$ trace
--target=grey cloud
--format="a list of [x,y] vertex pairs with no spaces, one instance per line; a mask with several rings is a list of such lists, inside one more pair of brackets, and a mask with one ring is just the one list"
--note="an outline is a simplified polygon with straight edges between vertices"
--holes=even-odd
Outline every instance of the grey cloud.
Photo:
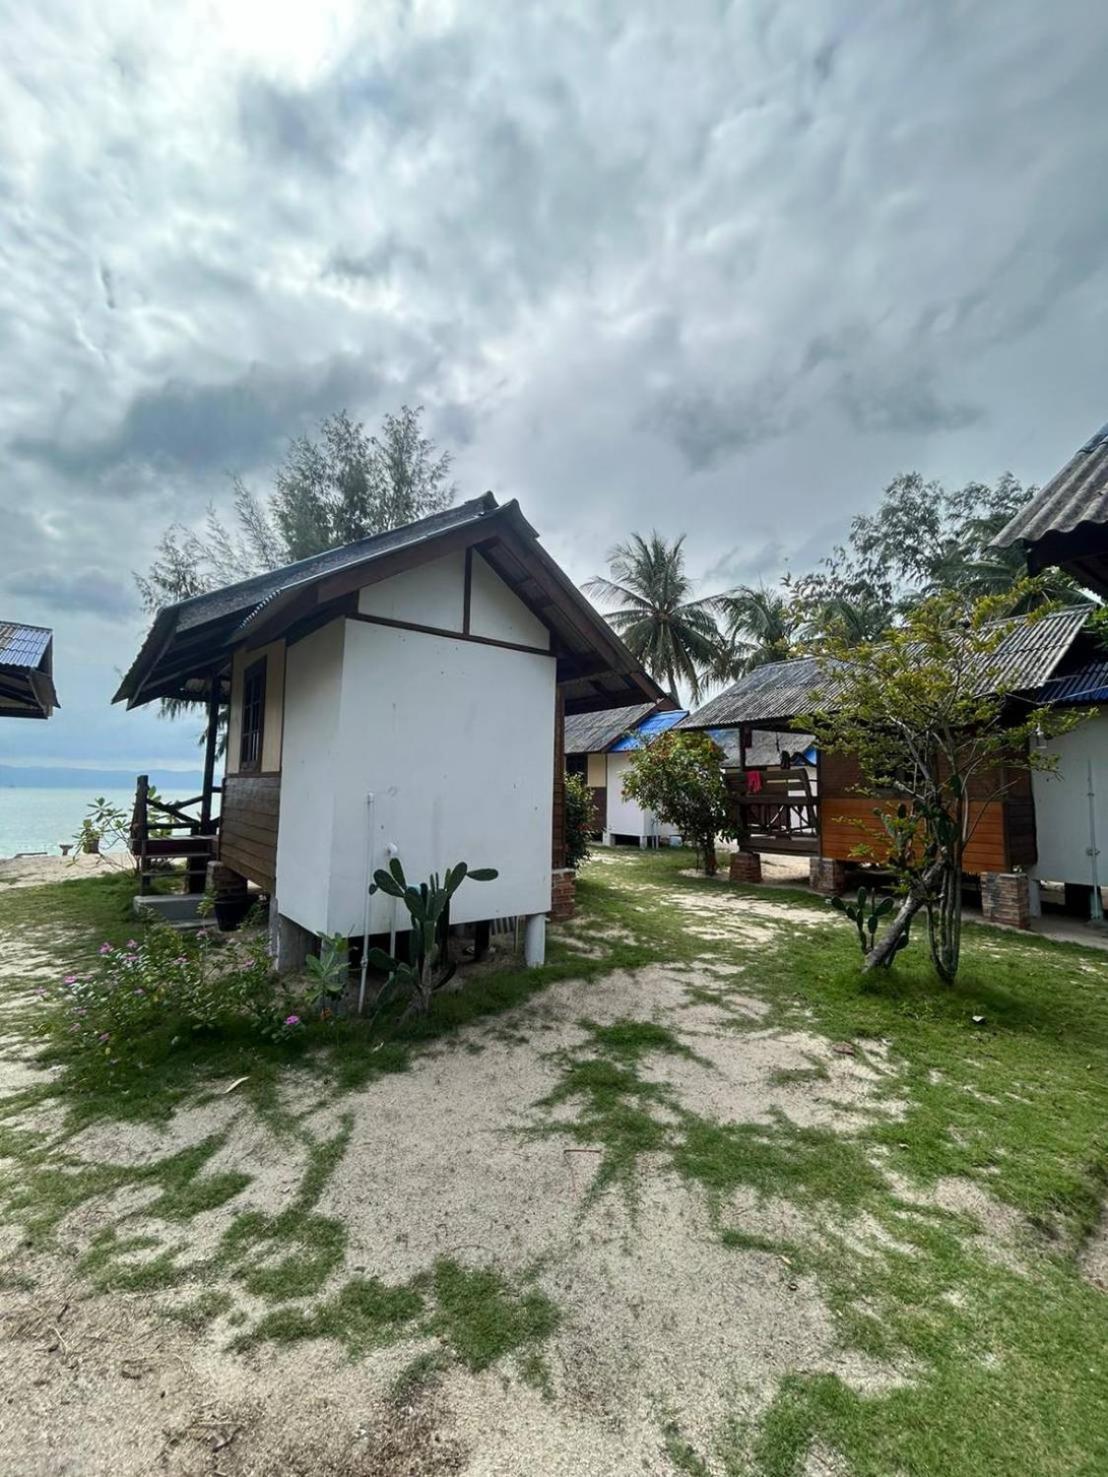
[[929,434],[962,430],[982,419],[985,413],[982,405],[943,396],[928,373],[890,374],[887,378],[877,375],[866,381],[848,372],[843,378],[839,394],[852,424],[862,433],[886,433]]
[[254,366],[228,385],[200,384],[174,380],[135,396],[117,427],[102,439],[73,443],[46,436],[15,436],[10,447],[17,456],[41,462],[69,476],[92,475],[137,464],[154,468],[179,468],[199,473],[251,466],[326,414],[375,392],[380,378],[358,359],[343,357],[314,370],[282,371]]
[[125,618],[133,614],[137,608],[138,602],[132,581],[96,568],[72,570],[55,567],[29,569],[4,579],[1,584],[5,594],[36,600],[38,607],[59,611],[82,613],[113,619]]
[[764,386],[748,392],[737,391],[733,395],[705,390],[700,392],[675,389],[659,394],[638,423],[644,429],[652,429],[672,439],[682,453],[689,468],[698,471],[713,467],[742,451],[782,435],[788,429],[789,417],[782,388],[768,381]]

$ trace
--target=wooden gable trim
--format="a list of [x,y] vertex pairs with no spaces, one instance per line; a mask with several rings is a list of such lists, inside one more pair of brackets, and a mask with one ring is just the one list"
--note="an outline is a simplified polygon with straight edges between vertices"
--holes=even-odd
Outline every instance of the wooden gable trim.
[[347,613],[346,619],[396,629],[404,630],[450,640],[494,647],[556,659],[555,654],[549,649],[432,626],[358,612]]

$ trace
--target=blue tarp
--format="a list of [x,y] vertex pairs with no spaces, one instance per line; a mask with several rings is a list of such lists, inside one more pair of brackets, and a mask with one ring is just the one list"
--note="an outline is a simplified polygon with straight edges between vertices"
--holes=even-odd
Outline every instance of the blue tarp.
[[685,709],[653,713],[641,722],[633,733],[624,736],[612,746],[611,752],[623,752],[641,747],[644,740],[648,740],[671,728],[688,715]]

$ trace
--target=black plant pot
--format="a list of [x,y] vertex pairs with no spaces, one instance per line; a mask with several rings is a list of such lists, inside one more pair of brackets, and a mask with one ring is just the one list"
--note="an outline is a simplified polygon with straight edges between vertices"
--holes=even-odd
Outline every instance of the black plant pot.
[[232,898],[216,899],[214,903],[214,913],[218,928],[222,932],[234,931],[240,926],[250,906],[249,898]]

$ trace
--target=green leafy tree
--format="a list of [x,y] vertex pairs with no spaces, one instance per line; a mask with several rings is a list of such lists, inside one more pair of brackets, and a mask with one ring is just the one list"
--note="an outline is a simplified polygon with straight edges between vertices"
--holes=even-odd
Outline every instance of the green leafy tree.
[[606,618],[644,668],[677,700],[678,689],[684,684],[693,702],[699,701],[704,685],[719,668],[721,639],[716,620],[714,598],[693,599],[693,584],[684,567],[684,534],[668,544],[655,530],[647,540],[635,532],[627,542],[615,546],[608,555],[610,577],[596,576],[584,585],[585,592],[605,605],[617,607]]
[[594,816],[592,792],[583,775],[567,773],[565,777],[564,804],[565,820],[565,865],[576,871],[590,855]]
[[876,512],[853,518],[847,545],[836,548],[817,570],[788,582],[797,614],[810,640],[859,643],[877,639],[915,604],[950,590],[970,601],[994,595],[1010,596],[1017,588],[1023,612],[1055,600],[1078,604],[1087,598],[1069,578],[1056,570],[1028,584],[1022,553],[1017,549],[997,551],[990,547],[1001,528],[1038,491],[1005,472],[993,485],[974,481],[954,491],[913,471],[896,477],[886,488]]
[[685,840],[694,843],[709,876],[717,871],[716,839],[734,835],[728,815],[728,795],[722,772],[723,751],[705,733],[668,730],[632,752],[623,787],[623,794],[680,831]]
[[405,407],[384,417],[379,434],[371,435],[344,411],[323,420],[317,438],[302,436],[291,442],[275,475],[273,492],[260,498],[236,475],[230,526],[211,506],[200,529],[172,524],[162,537],[149,571],[135,577],[144,605],[151,613],[166,605],[403,524],[449,507],[456,490],[450,479],[451,454],[438,452],[421,427],[422,408]]
[[1018,627],[1034,625],[1047,607],[1013,617],[1007,614],[1039,599],[1035,581],[1024,580],[1002,595],[970,599],[949,590],[922,600],[880,642],[854,646],[830,638],[825,646],[826,678],[814,712],[801,720],[823,750],[851,755],[861,768],[860,791],[884,802],[876,809],[877,852],[870,841],[859,844],[858,853],[890,862],[900,879],[903,901],[890,926],[866,953],[866,969],[889,963],[918,911],[926,911],[931,958],[941,979],[952,983],[959,967],[962,917],[962,877],[965,853],[988,803],[1002,798],[1026,770],[1051,770],[1057,761],[1038,747],[1043,737],[1067,732],[1080,718],[1056,709],[1033,709],[1018,699],[996,658],[1001,645]]

